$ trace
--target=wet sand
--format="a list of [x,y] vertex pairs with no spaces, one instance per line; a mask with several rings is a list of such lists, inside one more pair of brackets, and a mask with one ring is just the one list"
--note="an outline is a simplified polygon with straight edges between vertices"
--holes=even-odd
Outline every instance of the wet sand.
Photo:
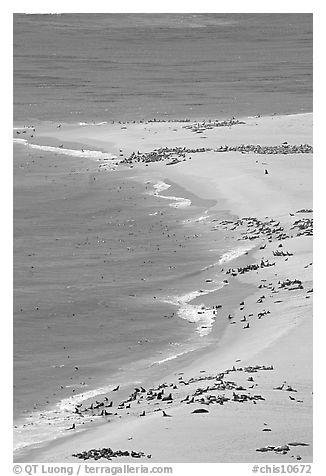
[[[214,325],[209,347],[192,358],[186,356],[166,362],[159,370],[160,378],[154,373],[142,383],[145,391],[133,391],[128,398],[122,388],[115,392],[113,415],[102,415],[106,422],[79,434],[71,430],[68,437],[22,455],[16,461],[79,461],[72,455],[95,448],[111,447],[115,450],[135,450],[151,455],[150,462],[195,462],[312,461],[312,158],[312,154],[264,155],[233,152],[219,153],[212,150],[186,155],[186,160],[167,167],[166,162],[131,164],[135,182],[142,183],[162,181],[171,185],[163,194],[190,199],[194,196],[210,201],[207,220],[201,209],[197,226],[202,228],[210,250],[214,245],[214,233],[233,245],[253,247],[251,251],[233,260],[217,263],[222,254],[217,251],[215,265],[206,272],[212,280],[212,270],[227,281],[223,289],[200,296],[190,304],[200,303],[223,323],[214,345]],[[312,114],[244,119],[247,124],[206,130],[200,136],[178,124],[113,124],[85,127],[47,125],[38,129],[41,137],[53,137],[60,142],[82,142],[94,147],[105,147],[106,141],[116,145],[108,150],[122,159],[137,150],[148,152],[158,147],[216,148],[225,145],[258,144],[269,146],[279,145],[286,141],[290,144],[312,144]],[[83,416],[103,411],[102,404],[95,409],[83,404]],[[212,281],[206,282],[200,273],[200,281],[194,289],[205,291],[204,285],[213,288]],[[119,456],[116,461],[136,461],[132,456]],[[130,165],[119,164],[116,170],[129,169]],[[226,216],[217,218],[216,213],[223,210]],[[195,409],[208,410],[194,415]],[[110,401],[113,395],[110,391],[106,396]],[[172,417],[163,417],[163,410]],[[245,439],[239,429],[245,429]],[[214,309],[221,301],[222,308]]]

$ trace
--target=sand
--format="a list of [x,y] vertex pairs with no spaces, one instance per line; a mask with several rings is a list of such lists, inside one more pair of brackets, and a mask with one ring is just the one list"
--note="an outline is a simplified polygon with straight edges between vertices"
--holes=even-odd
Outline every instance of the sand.
[[[282,228],[285,238],[277,239],[279,232],[272,232],[270,241],[261,232],[256,240],[240,240],[239,245],[255,245],[254,250],[240,258],[220,265],[218,269],[225,273],[230,268],[245,268],[248,264],[276,263],[243,273],[226,274],[229,297],[219,314],[226,324],[223,335],[217,344],[194,359],[176,359],[172,365],[164,367],[146,388],[168,382],[163,395],[173,392],[173,401],[169,403],[137,397],[128,410],[122,409],[105,423],[52,443],[42,448],[36,448],[18,459],[22,461],[55,462],[79,461],[71,455],[92,448],[110,447],[114,449],[143,451],[152,458],[138,460],[145,462],[312,462],[312,234],[300,234],[298,228],[292,228],[295,220],[312,219],[312,213],[297,213],[300,209],[312,209],[312,154],[271,155],[243,154],[236,152],[218,153],[212,152],[189,154],[191,158],[168,167],[164,162],[134,165],[136,181],[161,180],[173,185],[178,192],[187,192],[216,203],[210,210],[228,210],[234,217],[233,223],[210,223],[211,230],[240,237],[272,219]],[[82,143],[115,153],[121,158],[136,150],[149,151],[161,146],[212,147],[245,144],[278,145],[285,141],[291,144],[312,144],[312,113],[298,115],[245,118],[246,124],[209,130],[200,136],[175,123],[110,125],[80,127],[64,125],[60,128],[50,124],[39,128],[39,137],[50,137],[63,143]],[[293,443],[304,443],[308,446],[292,446],[284,453],[255,451],[267,445],[277,446]],[[236,382],[233,390],[205,390],[208,386],[222,381]],[[207,404],[206,395],[225,395],[229,400],[222,405],[215,403]],[[249,231],[246,220],[237,225],[237,217],[254,217],[260,222]],[[241,403],[234,400],[233,392],[253,397]],[[279,286],[287,279],[301,281],[302,285]],[[189,395],[188,401],[198,388],[196,403],[180,402]],[[207,297],[207,305],[219,299],[216,293]],[[116,462],[138,461],[130,457],[119,457]],[[206,408],[208,413],[192,414],[196,408]],[[275,251],[289,252],[290,256],[274,256]],[[248,291],[244,297],[236,292],[242,287]],[[165,419],[159,409],[165,410],[171,417]],[[225,308],[231,309],[232,319],[228,319]],[[248,366],[259,366],[253,373]],[[145,409],[145,417],[139,416]]]

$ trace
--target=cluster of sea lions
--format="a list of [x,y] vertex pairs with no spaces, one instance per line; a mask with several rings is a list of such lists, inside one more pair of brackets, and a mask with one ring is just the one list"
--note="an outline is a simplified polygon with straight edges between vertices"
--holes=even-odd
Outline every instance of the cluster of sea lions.
[[[270,243],[274,240],[283,240],[290,237],[286,232],[285,234],[284,228],[279,221],[272,219],[260,220],[254,217],[243,217],[235,221],[227,220],[218,221],[218,223],[214,226],[213,231],[222,228],[232,231],[237,230],[240,232],[238,240],[250,240],[250,241],[266,237]],[[266,245],[263,245],[262,249]]]
[[277,282],[279,283],[279,288],[290,290],[302,289],[304,288],[301,280],[297,279],[292,280],[288,279],[285,279],[287,280]]
[[[248,366],[243,369],[246,372],[250,373],[254,373],[260,370],[269,371],[274,370],[274,366],[272,365],[267,366],[265,365],[256,365],[254,366]],[[240,369],[242,368],[238,369],[236,370],[242,370]]]
[[[290,443],[276,446],[270,445],[256,449],[257,452],[267,452],[272,451],[276,453],[276,454],[280,454],[287,455],[288,453],[291,449],[290,447],[304,446],[308,446],[310,445],[306,443],[296,442],[292,442]],[[300,455],[296,456],[297,461],[302,459]]]
[[146,120],[145,119],[135,120],[124,121],[118,120],[112,120],[111,123],[114,124],[119,124],[123,125],[130,124],[141,124],[162,123],[189,123],[190,119],[189,118],[179,119],[164,119],[155,118]]
[[244,153],[269,154],[284,154],[282,155],[291,154],[297,154],[302,153],[309,154],[313,153],[313,147],[307,144],[291,145],[286,142],[280,145],[270,146],[253,145],[255,144],[244,145],[244,144],[233,146],[227,146],[229,145],[221,146],[213,151],[218,152],[227,152],[234,151]]
[[181,161],[186,159],[186,155],[192,153],[200,153],[212,150],[207,148],[201,148],[191,149],[184,147],[175,147],[171,148],[167,147],[162,147],[149,152],[139,152],[141,151],[134,152],[127,158],[123,159],[120,163],[125,164],[131,164],[135,162],[141,162],[145,163],[162,161],[171,159],[173,163],[177,163]]
[[264,311],[259,312],[257,315],[258,319],[260,319],[266,315],[270,314],[270,311],[262,310]]
[[197,122],[193,124],[185,126],[183,127],[191,130],[191,132],[198,133],[202,133],[207,130],[219,127],[230,127],[235,125],[244,124],[246,123],[243,121],[238,120],[233,117],[234,118],[232,118],[228,120],[210,120],[206,121],[204,120],[201,122]]
[[[291,280],[287,278],[283,281],[278,281],[277,286],[276,284],[270,283],[266,284],[265,281],[267,280],[260,280],[263,282],[257,287],[260,289],[265,288],[269,290],[273,293],[277,293],[280,292],[276,290],[276,286],[278,290],[279,289],[290,290],[304,289],[304,287],[301,280],[297,279]],[[262,302],[262,301],[261,297],[257,302]],[[310,290],[306,292],[308,293],[313,291],[311,290]]]
[[308,236],[312,236],[313,234],[313,219],[307,218],[301,218],[303,219],[296,220],[291,228],[292,229],[298,228],[300,230],[297,234],[297,236],[305,235]]
[[[234,366],[226,370],[215,375],[200,375],[184,380],[183,376],[179,376],[177,383],[162,383],[155,387],[146,389],[142,386],[136,387],[129,397],[125,399],[114,405],[112,401],[106,395],[101,401],[97,400],[89,405],[82,406],[82,404],[75,405],[74,413],[76,417],[84,419],[85,416],[94,417],[104,417],[109,416],[113,417],[121,416],[121,411],[128,410],[127,414],[132,410],[131,405],[135,411],[134,404],[149,404],[149,402],[154,400],[158,403],[165,405],[171,404],[176,400],[186,404],[199,403],[209,404],[216,403],[222,405],[227,401],[240,401],[233,395],[229,398],[224,395],[211,395],[203,400],[203,394],[215,391],[245,391],[246,388],[231,380],[227,380],[225,376],[232,372],[237,372],[241,371],[251,373],[264,370],[269,371],[274,369],[273,365],[254,365],[256,366],[238,367]],[[179,400],[178,395],[178,391],[174,396],[171,392],[180,390],[181,386],[186,386],[205,381],[209,381],[214,383],[205,387],[198,387],[184,398]],[[249,394],[246,398],[242,397],[244,401],[263,399],[256,395],[253,399]],[[162,411],[163,417],[172,417],[159,407],[153,411]],[[137,414],[142,417],[146,416],[145,410]],[[76,422],[72,427],[67,429],[76,430]],[[105,409],[109,408],[112,409],[113,405],[115,409],[109,412]]]
[[82,414],[85,414],[93,416],[108,416],[117,415],[117,413],[114,413],[107,410],[107,408],[112,408],[113,404],[113,401],[109,401],[108,397],[104,397],[104,401],[99,401],[97,400],[89,405],[82,408],[82,404],[78,404],[75,406],[74,413],[82,417],[85,416]]
[[[165,411],[168,405],[173,401],[178,404],[191,405],[194,410],[190,411],[191,414],[209,414],[208,406],[213,405],[222,406],[226,404],[259,404],[267,399],[258,391],[259,384],[255,381],[254,375],[261,371],[274,371],[274,365],[257,365],[239,366],[234,365],[224,371],[213,374],[208,374],[203,370],[196,375],[185,380],[183,372],[179,373],[178,381],[173,383],[163,383],[148,389],[142,386],[136,387],[128,398],[116,404],[117,412],[113,415],[123,416],[122,411],[133,406],[132,410],[127,411],[127,415],[133,410],[140,417],[144,417],[153,412],[161,412],[163,417],[173,417],[173,413]],[[140,451],[121,450],[113,451],[110,447],[83,451],[73,454],[74,457],[83,460],[93,460],[97,461],[102,458],[108,460],[121,457],[142,458],[151,458],[151,455]],[[234,380],[226,377],[230,374],[235,374],[241,372],[249,374],[246,383],[239,384]],[[298,391],[284,382],[281,386],[273,388],[287,391],[290,398],[292,392]],[[99,409],[103,407],[98,400],[95,406]],[[285,449],[279,450],[273,447],[273,451],[282,453]],[[270,449],[257,449],[257,451],[272,451],[271,446]],[[196,382],[208,383],[197,387]],[[273,431],[266,426],[262,431]],[[137,410],[138,404],[141,404],[141,413]],[[181,389],[190,388],[186,394]],[[103,403],[110,401],[106,395]],[[151,400],[156,401],[151,408]],[[300,446],[294,442],[292,446]],[[108,404],[112,407],[112,401]],[[302,442],[302,446],[308,445]]]
[[[261,400],[265,400],[265,398],[257,394],[253,395],[247,394],[237,394],[234,390],[240,391],[243,390],[247,390],[243,386],[239,385],[232,381],[225,380],[221,377],[214,385],[203,388],[197,388],[195,392],[191,395],[188,395],[181,401],[187,404],[201,403],[206,405],[215,404],[223,405],[226,402],[231,401],[238,402],[242,403],[246,401]],[[216,391],[214,390],[224,391],[228,390],[232,390],[232,397],[226,397],[225,394],[219,395],[207,394],[209,395],[203,395],[210,391]],[[253,385],[248,388],[253,388]]]
[[144,457],[151,458],[151,454],[145,455],[145,452],[137,451],[126,451],[120,450],[114,451],[110,448],[103,448],[99,449],[92,449],[71,455],[79,459],[87,460],[91,459],[98,460],[102,458],[109,460],[118,457],[125,457],[140,458]]
[[[284,240],[294,236],[298,237],[302,235],[311,236],[313,235],[313,219],[309,218],[302,218],[295,220],[289,231],[288,233],[278,220],[270,219],[266,217],[266,220],[260,220],[254,217],[243,217],[234,221],[230,220],[212,220],[213,222],[217,222],[212,229],[212,231],[217,230],[220,228],[232,231],[236,230],[239,231],[239,235],[238,240],[256,240],[265,237],[270,243],[274,240]],[[291,256],[293,255],[284,251],[284,254],[274,254],[274,256]],[[300,230],[294,235],[289,235],[290,230],[295,230]],[[306,208],[297,212],[295,213],[302,213],[306,212]],[[264,249],[267,244],[263,244],[259,249]],[[308,208],[308,212],[312,212],[312,210]],[[278,247],[282,247],[281,243]],[[289,215],[294,216],[294,213]]]
[[275,262],[271,263],[270,263],[268,259],[267,260],[261,259],[260,263],[255,264],[251,264],[241,267],[233,268],[229,268],[226,272],[226,274],[231,274],[232,276],[236,276],[239,274],[243,274],[252,271],[254,271],[260,268],[275,266]]
[[276,256],[283,256],[281,257],[289,256],[293,256],[293,253],[292,253],[288,251],[283,251],[275,250],[274,252],[273,250],[273,255]]
[[236,402],[242,403],[248,401],[253,401],[254,403],[258,400],[265,400],[265,398],[258,394],[253,395],[247,394],[236,394],[234,391],[232,400]]
[[291,386],[291,385],[286,384],[286,382],[283,382],[283,384],[277,387],[274,387],[273,390],[279,390],[283,391],[294,392],[296,393],[298,391]]
[[189,123],[190,121],[190,119],[160,119],[154,118],[149,120],[148,119],[147,123]]
[[311,209],[302,209],[300,210],[299,210],[295,213],[311,213],[314,211]]

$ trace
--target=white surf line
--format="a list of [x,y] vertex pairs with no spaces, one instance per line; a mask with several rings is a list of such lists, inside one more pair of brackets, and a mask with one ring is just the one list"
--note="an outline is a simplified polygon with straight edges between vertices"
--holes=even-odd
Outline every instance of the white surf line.
[[175,359],[191,351],[184,351],[176,354],[171,355],[163,359],[156,361],[154,361],[151,365],[151,366],[158,365],[162,364]]
[[160,365],[162,364],[170,361],[176,359],[181,356],[195,351],[196,349],[197,351],[199,347],[193,347],[185,350],[171,355],[167,357],[160,360],[154,361],[151,365],[151,366]]
[[191,292],[184,295],[165,298],[162,302],[168,303],[179,307],[177,314],[180,318],[192,323],[199,323],[195,331],[202,337],[207,335],[211,332],[216,316],[213,309],[205,306],[203,304],[195,305],[189,303],[198,297],[199,297],[216,291],[224,287],[225,283],[221,283],[220,286],[213,289],[196,291]]
[[208,215],[208,210],[206,210],[202,216],[186,219],[182,221],[183,224],[194,223],[201,222],[210,218],[210,215]]
[[[216,291],[223,288],[228,283],[224,281],[219,286],[212,289],[198,290],[179,296],[169,297],[162,301],[179,307],[177,314],[179,317],[192,323],[199,323],[195,331],[202,337],[208,335],[211,331],[216,318],[216,315],[213,309],[201,304],[198,305],[190,304],[193,300],[199,297]],[[236,248],[226,252],[220,257],[219,261],[200,270],[205,271],[213,267],[233,260],[245,254],[252,249],[256,247],[256,245],[249,246],[245,246]]]
[[78,150],[74,149],[68,149],[59,147],[47,146],[29,143],[26,139],[13,138],[13,143],[20,143],[34,149],[41,150],[45,152],[57,153],[63,155],[67,155],[77,157],[85,157],[94,160],[99,161],[103,160],[104,161],[118,160],[117,156],[108,152],[103,152],[94,150],[82,149]]
[[[68,397],[60,401],[48,409],[40,411],[32,411],[29,416],[20,418],[14,426],[14,449],[15,451],[34,444],[37,444],[56,439],[64,435],[67,427],[73,423],[76,423],[76,431],[85,429],[81,426],[77,425],[80,421],[77,414],[74,413],[75,406],[94,397],[112,392],[116,385],[110,385],[101,387]],[[84,414],[83,422],[90,422],[94,420],[94,416]],[[124,382],[124,386],[133,385],[134,381],[130,382]]]
[[[222,264],[233,260],[245,254],[250,251],[256,247],[256,245],[247,246],[248,246],[238,247],[230,250],[222,254],[219,260],[201,269],[200,271],[206,271],[217,266]],[[211,249],[213,250],[208,250],[211,251],[217,251],[219,250]]]
[[183,208],[187,207],[191,205],[191,200],[186,198],[180,197],[162,195],[159,193],[165,190],[166,190],[172,186],[168,184],[163,181],[159,181],[153,185],[154,191],[155,192],[148,192],[151,194],[160,198],[161,198],[174,201],[176,203],[172,203],[168,206],[175,208]]
[[232,249],[228,251],[223,254],[222,255],[218,262],[219,265],[233,260],[241,256],[242,256],[256,247],[256,245],[247,246],[248,246],[239,247]]

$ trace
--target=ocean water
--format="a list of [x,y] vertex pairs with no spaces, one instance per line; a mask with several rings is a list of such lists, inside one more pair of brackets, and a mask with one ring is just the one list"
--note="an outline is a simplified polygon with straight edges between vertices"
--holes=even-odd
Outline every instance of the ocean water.
[[[163,365],[188,352],[205,347],[214,341],[212,330],[215,318],[211,308],[201,309],[202,302],[194,304],[190,301],[224,287],[217,269],[218,260],[225,250],[226,242],[210,231],[210,221],[201,219],[215,202],[197,199],[174,184],[145,179],[134,169],[103,171],[93,157],[54,153],[51,147],[29,148],[21,141],[14,143],[14,394],[15,444],[17,448],[58,437],[67,425],[67,406],[73,410],[73,403],[119,384],[123,387],[138,382],[152,370],[153,365]],[[227,212],[220,211],[219,216],[229,217]]]
[[[217,217],[209,208],[213,205],[165,181],[142,183],[136,170],[101,172],[95,160],[111,153],[87,150],[82,158],[70,149],[56,150],[52,144],[29,147],[16,137],[14,147],[14,394],[15,440],[17,447],[56,438],[66,425],[67,408],[86,396],[116,385],[139,381],[145,374],[143,369],[162,365],[187,352],[213,341],[213,329],[218,327],[211,310],[191,301],[201,296],[208,297],[223,286],[216,267],[247,252],[216,234],[209,233],[210,221]],[[132,119],[229,117],[235,115],[306,112],[312,110],[312,16],[304,14],[266,14],[90,15],[30,15],[14,14],[14,125],[46,121],[82,123]],[[227,212],[220,211],[217,218],[229,218]]]
[[312,112],[312,14],[274,14],[115,14],[14,15],[14,120],[50,120],[71,122],[114,119],[183,118],[227,117],[252,114]]

